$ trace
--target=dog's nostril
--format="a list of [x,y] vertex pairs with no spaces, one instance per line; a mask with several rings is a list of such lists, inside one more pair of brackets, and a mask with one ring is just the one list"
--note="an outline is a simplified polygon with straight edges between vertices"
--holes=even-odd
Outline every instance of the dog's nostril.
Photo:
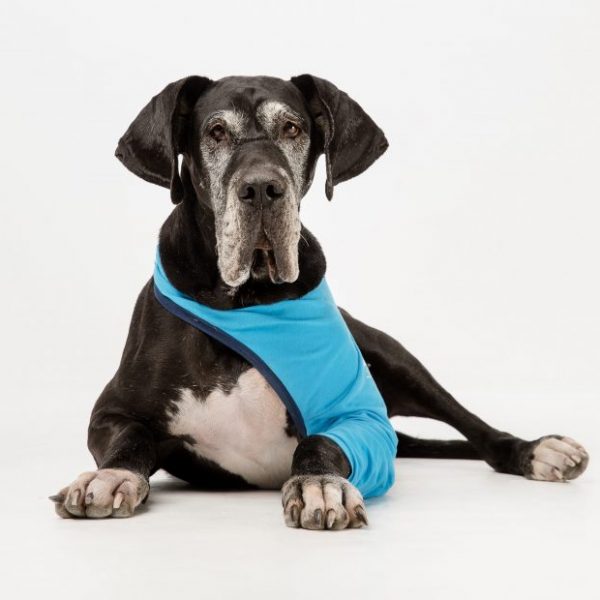
[[271,183],[266,186],[265,193],[268,199],[274,200],[279,198],[284,195],[284,190],[282,186],[276,183]]
[[252,203],[256,195],[256,189],[251,185],[246,184],[241,186],[238,192],[239,199],[245,202]]

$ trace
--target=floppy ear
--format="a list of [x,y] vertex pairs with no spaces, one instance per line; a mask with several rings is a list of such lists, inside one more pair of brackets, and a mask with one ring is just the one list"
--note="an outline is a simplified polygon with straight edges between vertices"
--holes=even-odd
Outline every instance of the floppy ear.
[[304,97],[312,117],[320,133],[321,152],[324,152],[326,161],[326,196],[331,201],[334,186],[363,172],[387,149],[388,143],[383,132],[355,101],[327,80],[307,74],[291,78],[291,82],[300,90]]
[[130,171],[147,181],[170,189],[173,203],[177,203],[183,199],[183,187],[178,170],[178,155],[182,151],[185,138],[185,129],[187,121],[196,101],[212,82],[207,77],[191,76],[169,84],[144,107],[119,141],[115,154]]

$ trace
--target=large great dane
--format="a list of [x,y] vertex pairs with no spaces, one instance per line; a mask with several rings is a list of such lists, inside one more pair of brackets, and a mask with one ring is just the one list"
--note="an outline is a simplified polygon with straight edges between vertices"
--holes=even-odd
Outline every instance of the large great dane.
[[[175,207],[159,232],[159,250],[166,276],[179,291],[204,305],[221,311],[302,298],[324,278],[326,262],[318,241],[299,221],[300,201],[311,185],[318,156],[325,154],[327,198],[332,198],[334,186],[364,172],[388,147],[383,132],[353,99],[327,80],[303,74],[288,81],[269,77],[229,77],[214,81],[196,75],[171,83],[143,108],[119,142],[116,155],[136,176],[167,188]],[[164,309],[157,299],[152,278],[143,288],[135,306],[129,334],[119,368],[98,399],[90,419],[88,445],[97,465],[52,497],[60,517],[130,517],[149,494],[149,477],[160,468],[194,485],[208,489],[283,488],[283,512],[286,525],[311,529],[340,529],[367,524],[362,494],[349,482],[351,467],[343,449],[326,435],[301,435],[278,393],[257,368],[232,349]],[[385,402],[388,416],[414,416],[440,420],[457,429],[467,439],[452,441],[420,440],[397,432],[397,457],[484,459],[494,470],[543,481],[563,482],[581,475],[589,459],[582,445],[567,437],[551,434],[530,442],[495,429],[461,406],[400,343],[339,309]]]

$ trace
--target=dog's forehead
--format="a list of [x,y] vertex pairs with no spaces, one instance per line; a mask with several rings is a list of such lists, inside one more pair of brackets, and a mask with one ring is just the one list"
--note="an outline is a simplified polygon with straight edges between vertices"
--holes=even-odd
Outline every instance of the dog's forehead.
[[250,115],[255,115],[258,109],[268,104],[272,106],[281,105],[288,107],[301,116],[307,116],[302,95],[296,87],[291,82],[276,78],[268,77],[250,77],[235,76],[223,78],[214,82],[203,96],[198,101],[195,107],[196,113],[205,116],[216,111],[233,110]]

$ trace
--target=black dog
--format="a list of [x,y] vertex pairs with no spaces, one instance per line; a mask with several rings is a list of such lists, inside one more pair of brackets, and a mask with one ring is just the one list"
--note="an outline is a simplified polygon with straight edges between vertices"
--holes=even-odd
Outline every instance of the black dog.
[[[314,289],[325,273],[325,259],[317,240],[299,223],[299,204],[312,182],[317,157],[325,153],[327,174],[326,193],[331,200],[334,185],[364,172],[388,147],[384,134],[354,100],[327,81],[307,74],[286,81],[267,77],[230,77],[216,81],[194,76],[170,84],[143,109],[120,140],[116,154],[129,170],[148,181],[168,188],[176,206],[161,230],[159,244],[165,273],[176,288],[209,307],[228,309],[297,298]],[[149,477],[159,468],[202,488],[283,487],[284,514],[287,525],[312,529],[357,527],[367,523],[361,494],[347,481],[350,466],[341,448],[328,438],[319,435],[299,436],[282,402],[263,376],[239,355],[163,309],[155,297],[151,279],[139,295],[120,367],[97,401],[90,421],[88,445],[99,470],[83,474],[52,498],[61,517],[129,517],[149,493]],[[435,441],[415,439],[399,433],[397,456],[482,459],[498,471],[546,481],[562,481],[579,476],[588,465],[586,451],[572,439],[552,434],[530,442],[494,429],[459,405],[397,341],[341,312],[387,405],[389,416],[417,416],[441,420],[458,429],[469,441]]]

